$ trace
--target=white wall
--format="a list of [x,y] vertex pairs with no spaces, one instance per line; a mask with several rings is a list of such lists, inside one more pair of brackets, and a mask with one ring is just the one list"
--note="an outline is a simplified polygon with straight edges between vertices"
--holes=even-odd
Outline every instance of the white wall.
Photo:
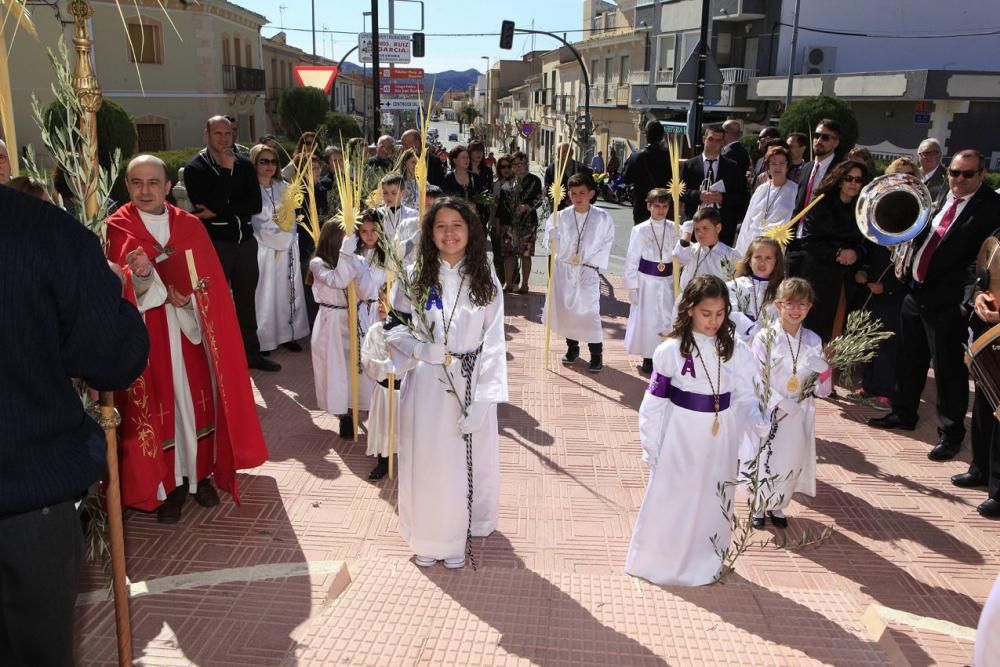
[[[804,47],[836,47],[834,72],[858,72],[921,69],[976,70],[1000,71],[1000,61],[997,57],[998,36],[896,39],[846,36],[812,32],[801,27],[812,27],[827,30],[879,34],[917,35],[977,32],[996,27],[1000,16],[1000,2],[996,0],[969,0],[953,1],[931,0],[837,0],[833,2],[806,1],[801,3],[796,63],[800,63]],[[783,0],[781,25],[776,74],[786,74],[794,8],[794,1]]]

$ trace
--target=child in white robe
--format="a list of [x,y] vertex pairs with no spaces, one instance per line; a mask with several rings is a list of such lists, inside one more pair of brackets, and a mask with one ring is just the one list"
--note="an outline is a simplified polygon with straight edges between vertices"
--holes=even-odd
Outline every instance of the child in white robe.
[[394,317],[410,319],[410,326],[394,326],[386,332],[393,364],[404,376],[400,397],[399,495],[399,531],[416,555],[416,565],[429,568],[441,559],[448,568],[462,568],[470,551],[470,536],[487,536],[495,529],[499,513],[499,441],[496,404],[508,400],[503,304],[500,284],[491,267],[486,252],[485,232],[470,204],[462,199],[446,197],[436,200],[423,220],[419,242],[419,273],[412,274],[409,291],[394,287]]
[[764,237],[758,237],[749,244],[743,257],[738,263],[736,278],[728,283],[732,305],[731,319],[736,327],[736,334],[740,339],[749,344],[760,329],[764,320],[773,320],[778,316],[774,304],[776,291],[784,276],[784,267],[783,254],[780,246],[775,240]]
[[607,269],[614,238],[614,222],[607,212],[590,204],[596,187],[590,174],[578,173],[568,178],[567,185],[571,205],[550,216],[546,224],[544,244],[552,251],[554,241],[556,245],[551,303],[547,299],[544,313],[551,315],[551,331],[566,338],[568,351],[561,361],[570,365],[580,357],[580,342],[588,343],[590,355],[589,371],[595,373],[603,370],[603,336],[600,308],[600,271]]
[[651,373],[653,353],[671,327],[674,302],[674,288],[672,260],[672,252],[674,244],[674,229],[669,217],[671,200],[669,191],[663,188],[653,188],[647,195],[646,200],[651,219],[632,227],[624,269],[624,287],[629,291],[630,311],[625,336],[625,348],[631,354],[643,356],[642,373]]
[[[329,223],[323,226],[314,256],[309,265],[312,279],[312,289],[319,311],[313,330],[311,346],[317,402],[321,410],[340,417],[339,435],[345,439],[353,436],[351,386],[348,372],[349,350],[347,288],[352,281],[356,281],[359,293],[365,291],[370,275],[362,259],[342,250],[344,234],[337,223]],[[368,394],[360,394],[361,409],[367,409]]]
[[[391,452],[399,452],[399,391],[401,380],[399,374],[394,378],[393,387],[389,386],[389,375],[398,373],[392,362],[386,338],[385,321],[387,314],[385,284],[380,290],[378,309],[378,320],[371,325],[366,334],[361,349],[361,359],[366,375],[376,383],[373,387],[368,418],[367,450],[365,455],[378,457],[376,466],[369,474],[368,479],[374,481],[381,479],[387,474],[390,450],[389,443],[389,411],[390,391],[394,396],[395,409]],[[403,326],[396,321],[395,326]]]
[[625,567],[626,572],[658,584],[693,586],[707,584],[717,580],[722,563],[719,553],[729,545],[732,527],[722,510],[717,491],[719,483],[727,483],[729,501],[738,473],[740,444],[749,425],[760,420],[751,380],[755,364],[747,347],[734,338],[732,325],[728,318],[728,293],[722,280],[714,276],[699,276],[690,282],[681,296],[678,321],[666,340],[656,349],[653,359],[653,373],[639,411],[639,429],[644,458],[650,467],[650,476],[631,539]]
[[[711,207],[702,207],[697,210],[692,221],[685,222],[682,226],[682,234],[672,251],[682,268],[680,286],[682,291],[693,278],[703,275],[712,275],[721,278],[724,282],[730,280],[735,270],[739,255],[734,249],[718,240],[722,229],[722,222],[718,209]],[[696,242],[691,244],[692,233]]]
[[[751,460],[761,451],[757,468],[761,481],[755,503],[754,528],[764,528],[766,511],[776,528],[785,528],[788,522],[783,513],[796,492],[816,496],[815,399],[811,396],[826,397],[832,388],[830,368],[823,356],[823,345],[819,335],[801,326],[814,300],[813,288],[805,279],[791,278],[781,282],[777,290],[775,302],[779,316],[755,336],[751,350],[758,361],[758,385],[763,386],[764,361],[770,360],[768,418],[778,419],[773,439],[749,437],[745,440],[741,457],[743,461]],[[811,374],[817,374],[816,386],[807,397],[801,394]]]

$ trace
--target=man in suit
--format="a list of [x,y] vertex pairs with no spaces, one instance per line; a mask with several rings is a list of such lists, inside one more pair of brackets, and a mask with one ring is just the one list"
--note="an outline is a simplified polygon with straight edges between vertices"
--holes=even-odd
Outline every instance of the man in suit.
[[963,150],[955,156],[948,171],[949,191],[935,204],[931,225],[915,239],[910,288],[902,303],[897,370],[898,391],[893,401],[891,414],[868,421],[869,425],[879,428],[914,430],[918,420],[918,407],[931,361],[935,369],[939,442],[927,455],[931,460],[942,461],[952,459],[959,450],[965,435],[964,419],[968,406],[968,370],[964,362],[964,344],[967,339],[968,314],[964,306],[969,300],[975,282],[974,261],[982,242],[1000,227],[1000,196],[984,185],[984,159],[976,150]]
[[813,134],[813,160],[803,166],[800,172],[799,187],[796,203],[795,212],[797,213],[810,203],[830,168],[840,162],[837,156],[840,144],[841,126],[835,119],[822,119],[818,124]]
[[622,174],[623,181],[633,187],[633,220],[636,225],[651,218],[646,202],[646,196],[651,189],[666,187],[671,179],[671,170],[669,153],[662,143],[665,135],[663,127],[658,120],[650,120],[645,127],[645,135],[647,144],[643,149],[633,152],[626,160]]
[[[566,185],[569,178],[576,173],[586,174],[593,177],[593,170],[581,163],[577,161],[570,155],[562,178],[563,196],[557,210],[561,210],[570,204],[568,190]],[[557,146],[556,161],[548,166],[544,173],[544,181],[545,191],[548,192],[555,179],[555,173],[556,165],[566,158],[566,155],[570,153],[570,145],[567,143],[562,143]],[[596,202],[596,190],[591,200],[591,206]]]
[[946,174],[947,169],[942,161],[942,148],[937,139],[929,138],[919,143],[917,155],[920,166],[920,177],[931,193],[933,200],[937,201],[943,190],[947,189]]
[[724,134],[724,147],[721,155],[735,162],[746,180],[748,172],[751,166],[751,160],[749,155],[740,140],[743,133],[742,125],[739,120],[731,119],[724,122],[722,126]]
[[[745,179],[736,163],[721,155],[724,139],[724,134],[720,126],[705,126],[703,138],[703,153],[683,162],[681,169],[681,177],[687,187],[683,196],[686,217],[692,219],[699,206],[713,206],[719,208],[723,227],[720,240],[727,245],[733,246],[735,240],[737,229],[745,214],[747,206]],[[721,181],[726,192],[713,191],[709,188]]]

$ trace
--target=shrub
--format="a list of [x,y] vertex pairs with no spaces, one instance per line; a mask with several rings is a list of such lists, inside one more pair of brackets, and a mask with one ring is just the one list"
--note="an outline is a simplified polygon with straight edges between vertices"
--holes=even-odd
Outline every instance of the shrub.
[[278,113],[282,127],[286,135],[297,138],[303,131],[317,131],[323,123],[329,108],[328,98],[322,90],[312,87],[306,86],[287,89],[282,92],[278,105]]
[[[97,115],[98,151],[99,161],[103,167],[109,168],[115,148],[120,148],[122,160],[126,162],[134,155],[137,142],[137,131],[132,118],[125,109],[111,100],[105,98]],[[65,108],[54,100],[44,109],[43,116],[47,128],[66,123]]]
[[326,131],[326,138],[328,143],[339,145],[342,137],[345,140],[355,137],[363,137],[362,129],[354,116],[348,114],[330,111],[325,114],[324,124]]
[[783,113],[778,127],[783,137],[793,132],[803,132],[811,137],[819,120],[826,118],[834,119],[840,123],[842,131],[838,148],[838,155],[846,154],[856,143],[859,135],[857,121],[849,104],[837,98],[825,97],[811,97],[795,101]]

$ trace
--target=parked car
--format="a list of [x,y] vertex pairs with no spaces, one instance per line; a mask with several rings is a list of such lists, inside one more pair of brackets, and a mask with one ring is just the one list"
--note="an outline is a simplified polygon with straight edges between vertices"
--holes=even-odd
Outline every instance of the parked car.
[[431,121],[434,122],[438,122],[440,119],[440,115],[438,114],[433,114],[431,117]]
[[459,140],[458,135],[457,133],[450,133],[448,136],[448,141],[457,141]]

